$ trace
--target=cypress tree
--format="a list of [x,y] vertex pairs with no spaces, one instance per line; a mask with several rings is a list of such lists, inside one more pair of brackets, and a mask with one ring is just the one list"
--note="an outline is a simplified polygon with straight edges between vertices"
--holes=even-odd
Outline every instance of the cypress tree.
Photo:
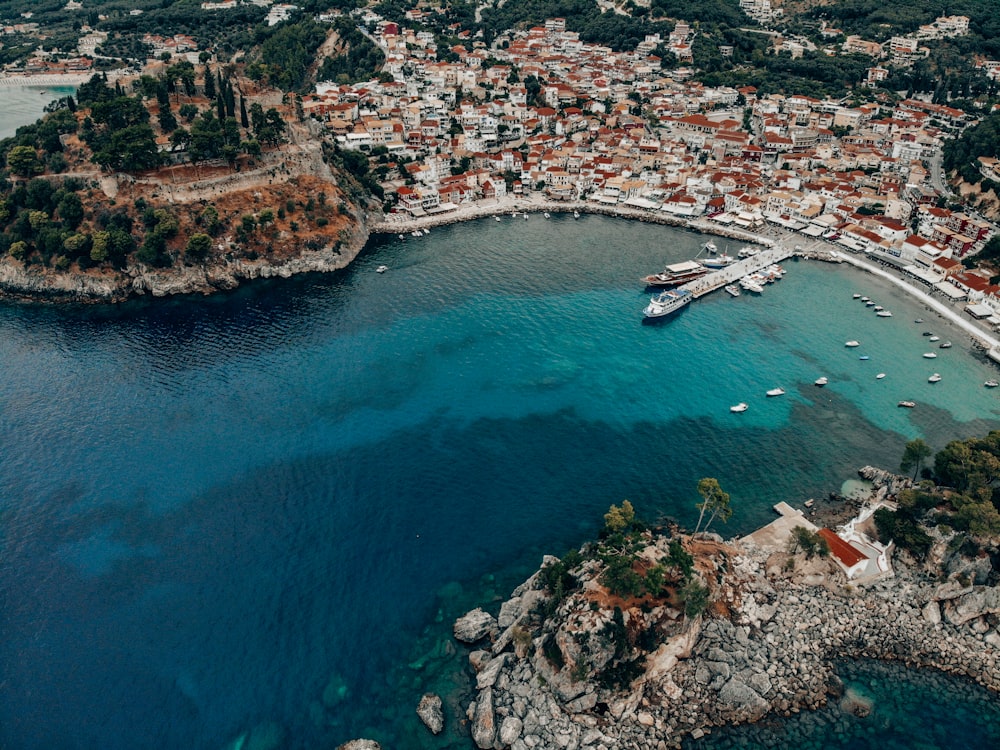
[[204,89],[204,94],[206,98],[210,100],[215,98],[216,94],[215,78],[207,65],[205,66],[204,81],[205,79]]
[[249,129],[249,121],[248,114],[246,108],[245,101],[245,97],[241,96],[240,99],[240,120],[241,124],[244,129]]
[[224,121],[226,116],[225,113],[225,105],[221,93],[216,96],[217,115],[220,122]]

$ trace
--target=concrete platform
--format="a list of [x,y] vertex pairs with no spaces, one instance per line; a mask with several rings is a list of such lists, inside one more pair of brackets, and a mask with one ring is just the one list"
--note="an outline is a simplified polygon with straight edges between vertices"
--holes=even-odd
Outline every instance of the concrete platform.
[[783,500],[774,506],[775,511],[779,514],[779,518],[746,536],[741,541],[748,540],[760,547],[779,551],[787,549],[788,541],[791,537],[792,531],[796,526],[801,526],[815,533],[819,529],[805,517],[802,511],[791,507]]

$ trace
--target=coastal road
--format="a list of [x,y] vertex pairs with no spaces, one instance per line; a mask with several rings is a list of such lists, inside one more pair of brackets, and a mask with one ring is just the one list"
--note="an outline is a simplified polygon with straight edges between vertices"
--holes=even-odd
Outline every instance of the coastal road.
[[943,157],[941,149],[937,149],[932,157],[928,160],[930,181],[933,188],[943,195],[948,196],[951,192],[949,187],[944,180],[943,165]]

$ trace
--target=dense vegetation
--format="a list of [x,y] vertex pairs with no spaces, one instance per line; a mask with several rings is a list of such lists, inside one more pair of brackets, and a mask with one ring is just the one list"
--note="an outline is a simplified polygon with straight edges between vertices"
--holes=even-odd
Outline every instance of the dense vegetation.
[[350,19],[341,17],[332,24],[340,40],[341,53],[324,59],[315,77],[317,81],[333,81],[344,84],[373,78],[385,62],[384,54],[368,37],[361,33]]
[[944,166],[948,171],[957,170],[966,182],[977,183],[983,179],[979,169],[978,158],[982,156],[991,157],[1000,157],[1000,114],[991,114],[975,125],[968,128],[957,138],[947,141],[944,146]]

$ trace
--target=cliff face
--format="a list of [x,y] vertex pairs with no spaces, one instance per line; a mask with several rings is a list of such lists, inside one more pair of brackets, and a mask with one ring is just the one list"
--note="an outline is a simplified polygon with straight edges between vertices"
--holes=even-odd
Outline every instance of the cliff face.
[[44,302],[73,303],[114,303],[146,295],[160,297],[177,294],[207,294],[237,288],[242,282],[262,278],[288,278],[298,273],[335,271],[345,267],[355,258],[367,242],[369,235],[367,215],[359,211],[359,218],[339,235],[340,239],[315,250],[303,248],[297,255],[272,259],[237,257],[212,258],[203,265],[183,265],[159,270],[140,265],[130,265],[123,270],[59,271],[34,265],[29,266],[8,256],[0,260],[0,294],[15,299]]

